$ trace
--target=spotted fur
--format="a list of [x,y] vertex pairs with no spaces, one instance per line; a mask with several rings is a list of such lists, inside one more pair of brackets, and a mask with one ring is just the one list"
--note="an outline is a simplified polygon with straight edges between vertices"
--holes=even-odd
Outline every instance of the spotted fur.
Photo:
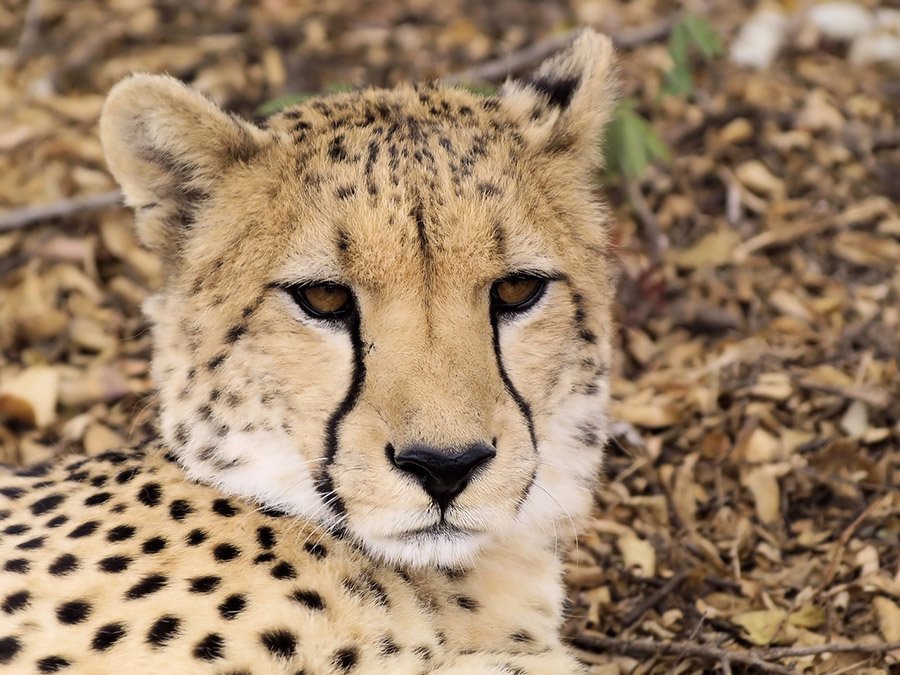
[[[612,54],[608,39],[586,31],[567,51],[492,98],[435,85],[368,90],[309,101],[270,118],[263,128],[238,120],[171,78],[138,74],[115,86],[103,110],[101,133],[109,164],[135,213],[140,238],[166,261],[168,281],[146,307],[155,335],[154,376],[159,390],[161,439],[156,445],[3,474],[0,482],[0,664],[26,672],[141,672],[378,673],[575,673],[580,668],[557,639],[563,598],[558,554],[589,509],[606,439],[611,283],[606,215],[593,189],[599,138],[613,99]],[[450,503],[440,507],[411,475],[392,465],[394,449],[427,446],[449,454],[476,445],[496,452]],[[356,308],[341,324],[314,319],[294,303],[291,288],[323,281],[350,287]],[[492,310],[489,291],[497,280],[524,272],[550,280],[536,305],[514,317]]]

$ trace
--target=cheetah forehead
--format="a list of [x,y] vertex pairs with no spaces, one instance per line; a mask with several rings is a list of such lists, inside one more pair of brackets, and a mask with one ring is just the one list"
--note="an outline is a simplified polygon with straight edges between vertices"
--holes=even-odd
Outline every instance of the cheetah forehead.
[[[481,263],[471,274],[491,276],[504,258],[511,267],[570,240],[579,222],[599,220],[590,208],[591,174],[600,159],[598,138],[613,99],[612,53],[607,40],[585,35],[567,54],[550,61],[531,78],[508,82],[496,96],[480,96],[466,90],[432,84],[365,90],[311,100],[276,114],[262,128],[228,115],[197,93],[168,77],[136,75],[114,87],[104,108],[100,129],[109,165],[137,215],[137,227],[143,241],[173,264],[168,269],[196,268],[215,246],[240,253],[253,253],[245,242],[253,238],[269,253],[301,249],[311,254],[306,267],[331,269],[354,260],[360,278],[381,279],[389,270],[372,253],[391,251],[389,267],[405,270],[433,256]],[[458,265],[450,265],[451,275],[459,274]],[[195,236],[209,231],[214,238]]]

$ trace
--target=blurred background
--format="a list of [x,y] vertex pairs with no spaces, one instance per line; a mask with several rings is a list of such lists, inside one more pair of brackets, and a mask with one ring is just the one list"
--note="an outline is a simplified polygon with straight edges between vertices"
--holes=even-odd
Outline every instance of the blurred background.
[[[0,462],[26,465],[66,452],[93,454],[153,435],[154,399],[148,375],[150,340],[139,304],[163,279],[159,261],[138,246],[102,156],[96,124],[106,90],[134,70],[171,73],[230,109],[253,119],[315,93],[435,77],[488,94],[508,75],[525,71],[567,43],[576,28],[588,25],[609,33],[620,46],[623,98],[606,138],[607,168],[596,181],[615,213],[613,228],[620,264],[618,360],[614,367],[615,435],[594,521],[566,565],[571,601],[565,630],[595,673],[766,672],[887,673],[900,656],[878,646],[900,638],[900,376],[900,128],[900,2],[589,0],[360,0],[306,1],[0,0]],[[667,653],[663,645],[680,640],[711,648],[757,649],[768,665],[752,667],[709,654]],[[772,648],[812,649],[828,641],[862,645],[845,653],[777,653]]]

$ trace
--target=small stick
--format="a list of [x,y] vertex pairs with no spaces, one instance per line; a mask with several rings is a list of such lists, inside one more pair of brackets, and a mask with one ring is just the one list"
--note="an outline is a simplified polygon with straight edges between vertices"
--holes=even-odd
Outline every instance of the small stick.
[[118,189],[89,196],[62,200],[51,204],[32,206],[11,210],[0,214],[0,232],[26,227],[34,223],[69,216],[79,212],[93,210],[116,205],[121,203],[122,195]]
[[794,671],[772,662],[779,659],[819,655],[827,653],[856,653],[872,655],[880,655],[900,649],[900,642],[891,642],[876,644],[847,643],[843,644],[828,644],[800,647],[753,649],[745,651],[731,650],[696,643],[667,641],[618,639],[592,633],[575,637],[572,642],[575,646],[588,651],[596,652],[601,650],[636,657],[682,654],[689,657],[698,657],[720,662],[726,660],[730,662],[754,666],[764,671],[781,675],[795,675]]
[[623,640],[600,635],[591,634],[576,637],[572,641],[575,646],[590,651],[606,651],[636,657],[680,654],[687,657],[699,657],[718,662],[724,660],[758,668],[764,672],[780,675],[796,675],[793,671],[771,662],[754,652],[734,651],[701,644],[673,641],[663,642],[652,640]]
[[676,590],[681,584],[693,571],[693,569],[685,569],[680,571],[638,605],[624,615],[622,622],[623,627],[629,627],[640,619],[648,611],[654,607],[662,600]]
[[634,180],[626,179],[624,184],[628,200],[641,227],[647,247],[647,252],[650,259],[654,264],[659,264],[662,260],[664,253],[668,247],[668,239],[662,231],[659,222],[646,200],[638,183]]
[[[574,29],[533,44],[502,57],[485,62],[462,72],[442,78],[444,84],[459,84],[477,82],[498,82],[513,74],[519,72],[537,64],[549,56],[565,48],[572,42],[582,29]],[[627,49],[658,40],[666,36],[680,17],[676,14],[646,27],[610,36],[615,44],[620,48]]]

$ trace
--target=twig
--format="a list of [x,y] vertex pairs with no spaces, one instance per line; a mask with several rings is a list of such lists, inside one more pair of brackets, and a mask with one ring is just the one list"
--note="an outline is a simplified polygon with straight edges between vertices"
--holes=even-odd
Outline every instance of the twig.
[[42,9],[42,0],[30,0],[26,9],[23,28],[16,48],[16,52],[14,62],[14,67],[18,68],[24,63],[33,50],[38,38]]
[[643,617],[645,613],[654,607],[662,600],[675,591],[681,584],[693,571],[693,569],[683,569],[675,575],[648,597],[623,616],[622,621],[623,627],[629,627]]
[[780,659],[819,655],[827,653],[856,653],[872,655],[880,655],[900,649],[900,642],[892,642],[877,644],[828,644],[800,647],[753,649],[745,651],[730,650],[696,643],[667,641],[618,639],[592,633],[578,636],[571,640],[576,647],[594,652],[603,651],[638,657],[681,654],[685,656],[702,658],[721,663],[737,663],[758,668],[764,672],[775,673],[782,675],[794,675],[794,671],[773,662]]
[[[455,84],[477,82],[497,82],[512,74],[518,73],[538,63],[569,45],[582,29],[575,29],[546,39],[504,56],[475,66],[465,71],[441,79],[446,84]],[[633,48],[642,44],[658,40],[666,36],[680,17],[675,14],[648,26],[610,36],[616,45],[624,49]]]
[[688,657],[697,657],[718,662],[726,661],[756,667],[764,672],[782,675],[796,675],[787,668],[766,660],[764,653],[760,655],[753,651],[734,651],[707,645],[674,641],[636,640],[623,640],[595,634],[577,636],[572,641],[575,646],[590,651],[606,651],[636,657],[683,654]]
[[45,205],[31,206],[0,213],[0,232],[22,228],[38,222],[69,216],[83,211],[94,210],[119,204],[122,198],[122,193],[118,190],[110,191],[84,197],[68,199]]
[[875,644],[844,643],[838,644],[826,644],[802,647],[771,648],[757,651],[767,659],[777,659],[818,655],[826,653],[856,653],[874,655],[880,655],[900,649],[900,641]]
[[642,230],[651,262],[658,264],[662,262],[663,255],[668,246],[668,239],[662,231],[658,220],[644,197],[637,181],[626,179],[624,183],[628,199]]
[[830,585],[836,575],[841,562],[843,558],[843,553],[850,539],[861,524],[868,519],[875,508],[883,503],[886,498],[882,497],[873,501],[867,506],[863,510],[843,531],[834,545],[831,560],[818,590],[820,592]]

